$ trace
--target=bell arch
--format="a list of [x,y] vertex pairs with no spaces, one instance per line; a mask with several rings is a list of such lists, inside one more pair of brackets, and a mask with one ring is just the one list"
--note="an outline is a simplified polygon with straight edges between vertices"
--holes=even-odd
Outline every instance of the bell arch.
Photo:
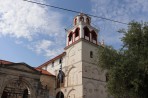
[[74,41],[78,40],[80,37],[80,28],[79,27],[75,29],[74,34],[75,36]]
[[89,28],[85,26],[83,29],[84,31],[84,39],[90,40],[90,32]]
[[93,40],[97,41],[97,35],[95,31],[93,29],[91,32],[92,37],[92,41]]

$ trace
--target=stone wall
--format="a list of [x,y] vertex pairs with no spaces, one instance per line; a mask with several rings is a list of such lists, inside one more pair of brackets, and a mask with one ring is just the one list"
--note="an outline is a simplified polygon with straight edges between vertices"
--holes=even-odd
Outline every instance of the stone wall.
[[[40,80],[40,76],[41,76],[40,72],[36,71],[32,68],[27,65],[28,66],[21,64],[23,65],[19,64],[21,65],[0,65],[0,98],[5,98],[5,96],[9,96],[9,98],[23,98],[25,90],[27,90],[27,94],[25,94],[29,97],[27,98],[49,98],[49,89],[47,88],[43,88],[45,87],[41,84]],[[24,67],[23,68],[23,69],[20,68]]]

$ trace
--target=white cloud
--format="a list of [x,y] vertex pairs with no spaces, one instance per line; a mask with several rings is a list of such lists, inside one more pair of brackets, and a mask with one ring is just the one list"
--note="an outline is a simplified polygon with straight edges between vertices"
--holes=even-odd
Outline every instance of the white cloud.
[[[92,7],[92,11],[95,15],[104,17],[119,21],[127,23],[133,20],[140,21],[148,21],[148,9],[147,11],[148,4],[147,0],[91,0],[93,6]],[[95,24],[99,25],[99,26],[101,30],[100,38],[103,38],[107,44],[117,46],[117,45],[121,45],[121,42],[119,38],[121,38],[122,35],[116,32],[122,28],[126,28],[127,26],[128,25],[123,25],[109,21],[100,19],[93,19],[93,22],[95,22]]]
[[57,46],[59,45],[55,44],[57,43],[49,40],[44,40],[46,39],[42,40],[39,41],[35,42],[34,41],[31,45],[27,45],[29,46],[27,47],[38,54],[43,54],[45,57],[52,58],[57,55],[60,54],[63,49]]
[[43,51],[47,51],[48,49],[52,44],[52,42],[48,40],[43,40],[41,41],[40,41],[35,44],[35,49],[36,47],[35,51],[39,54]]
[[[53,11],[48,8],[34,4],[21,0],[0,0],[1,4],[0,2],[0,35],[8,35],[19,38],[26,38],[30,40],[36,35],[39,33],[45,34],[49,34],[50,36],[57,35],[59,31],[60,31],[62,26],[60,22],[61,22],[61,18],[62,16],[60,13]],[[37,0],[35,1],[44,3],[46,1],[44,0]]]
[[[32,50],[34,53],[42,55],[46,57],[50,58],[57,55],[58,54],[64,49],[60,48],[62,47],[64,43],[63,39],[65,38],[62,21],[63,16],[61,13],[54,11],[49,8],[35,4],[31,3],[21,0],[0,0],[0,36],[5,36],[14,37],[15,39],[15,41],[14,41],[17,45],[21,45],[24,47],[26,47]],[[46,3],[46,0],[31,0],[34,1],[42,3]]]
[[62,53],[62,52],[60,51],[64,49],[54,49],[52,50],[47,50],[45,56],[51,58],[52,58]]

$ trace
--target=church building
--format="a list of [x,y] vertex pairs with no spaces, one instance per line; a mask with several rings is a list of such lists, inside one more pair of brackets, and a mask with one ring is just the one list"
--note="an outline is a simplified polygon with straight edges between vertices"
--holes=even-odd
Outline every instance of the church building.
[[0,60],[0,98],[52,98],[51,96],[55,95],[54,88],[55,88],[54,84],[55,80],[55,76],[45,70],[42,70],[36,69],[32,67],[25,63],[16,63],[8,61],[2,60]]
[[94,27],[91,24],[91,18],[87,15],[80,13],[80,14],[74,17],[73,23],[73,27],[67,31],[66,47],[64,48],[64,52],[52,59],[39,66],[38,69],[41,69],[46,70],[56,76],[55,97],[56,98],[109,98],[109,97],[106,90],[106,72],[101,70],[102,69],[97,66],[97,53],[98,49],[101,45],[98,41],[98,34],[99,30],[98,30]]

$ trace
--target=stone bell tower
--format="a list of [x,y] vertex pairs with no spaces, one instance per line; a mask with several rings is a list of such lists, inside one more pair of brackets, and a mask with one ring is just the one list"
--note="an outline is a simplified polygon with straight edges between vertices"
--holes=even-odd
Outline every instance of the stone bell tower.
[[96,66],[97,64],[97,51],[99,46],[98,43],[98,30],[91,25],[91,19],[89,16],[82,13],[80,13],[80,14],[74,17],[73,23],[73,27],[67,31],[67,39],[66,43],[65,52],[66,54],[64,58],[65,58],[63,69],[65,73],[65,82],[63,87],[60,91],[64,92],[64,97],[67,98],[106,98],[107,96],[105,85],[106,85],[106,81],[105,72],[104,72]]

